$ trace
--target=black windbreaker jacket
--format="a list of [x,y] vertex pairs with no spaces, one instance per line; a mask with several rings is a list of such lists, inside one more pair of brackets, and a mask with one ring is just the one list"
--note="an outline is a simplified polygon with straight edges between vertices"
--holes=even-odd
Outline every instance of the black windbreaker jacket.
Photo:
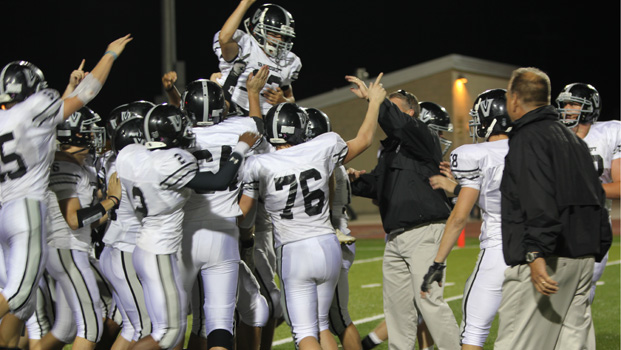
[[362,175],[359,179],[352,183],[352,194],[378,200],[383,226],[386,233],[399,232],[423,224],[447,219],[450,214],[450,207],[449,202],[443,190],[432,190],[428,178],[439,173],[439,165],[442,157],[437,138],[424,123],[402,112],[387,98],[380,107],[378,123],[388,137],[382,141],[383,150],[378,160],[378,164],[370,173]]
[[570,258],[592,255],[599,261],[607,253],[612,241],[612,233],[608,213],[605,207],[605,195],[586,143],[560,122],[555,107],[548,105],[529,112],[516,121],[509,135],[509,151],[505,159],[505,166],[500,190],[502,194],[501,206],[503,250],[505,261],[510,266],[525,263],[525,254],[530,251]]

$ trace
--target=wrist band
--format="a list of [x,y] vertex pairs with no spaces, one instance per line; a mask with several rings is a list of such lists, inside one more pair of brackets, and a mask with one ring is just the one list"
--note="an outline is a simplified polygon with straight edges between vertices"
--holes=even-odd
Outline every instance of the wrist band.
[[116,60],[118,58],[118,54],[116,52],[112,51],[108,50],[110,51],[106,51],[104,54],[104,55],[109,54],[111,54],[112,55],[114,60]]
[[457,196],[458,196],[459,193],[461,189],[461,185],[459,184],[457,184],[453,191],[454,195]]
[[112,195],[108,195],[107,198],[108,199],[112,200],[115,204],[114,207],[118,207],[120,202],[120,199],[117,197]]

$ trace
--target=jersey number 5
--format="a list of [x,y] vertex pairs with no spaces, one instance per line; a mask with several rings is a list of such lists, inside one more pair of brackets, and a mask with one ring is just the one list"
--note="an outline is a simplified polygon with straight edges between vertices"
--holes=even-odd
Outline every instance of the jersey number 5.
[[[320,189],[310,191],[308,184],[308,179],[321,180],[321,175],[317,169],[310,169],[300,173],[300,188],[301,186],[304,201],[305,213],[310,216],[318,215],[322,212],[325,201],[325,193]],[[275,179],[275,189],[279,191],[283,190],[285,186],[289,186],[289,194],[283,211],[280,215],[282,219],[293,219],[292,209],[294,205],[297,192],[298,182],[295,174],[292,174],[281,177]],[[316,204],[312,204],[315,200]]]
[[[14,179],[22,177],[27,171],[25,164],[21,156],[16,153],[5,154],[4,149],[4,143],[14,140],[13,132],[9,132],[11,133],[4,134],[0,136],[0,182],[5,182],[7,175],[9,179]],[[5,167],[7,165],[12,162],[17,162],[17,169],[12,171],[2,171]]]

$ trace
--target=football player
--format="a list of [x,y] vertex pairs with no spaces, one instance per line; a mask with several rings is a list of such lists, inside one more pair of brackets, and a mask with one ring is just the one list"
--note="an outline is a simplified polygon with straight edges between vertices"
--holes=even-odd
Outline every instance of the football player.
[[458,196],[457,201],[448,219],[434,263],[425,276],[421,289],[421,296],[425,297],[435,281],[441,286],[444,280],[445,261],[467,222],[472,209],[477,203],[481,209],[483,221],[480,238],[480,253],[474,270],[466,282],[462,304],[463,316],[461,327],[461,337],[462,349],[482,349],[501,301],[504,272],[507,266],[503,259],[500,214],[500,183],[504,167],[504,158],[508,150],[508,133],[511,127],[510,119],[506,112],[505,89],[492,89],[479,94],[470,113],[472,119],[470,123],[472,139],[482,139],[483,143],[468,144],[460,146],[452,152],[449,159],[454,177],[459,184],[453,182],[443,175],[432,176],[429,181],[434,189],[441,188]]
[[184,206],[193,191],[226,190],[242,163],[243,155],[258,138],[257,134],[243,133],[234,148],[219,168],[218,173],[200,172],[196,158],[186,150],[194,141],[189,119],[179,108],[166,104],[154,106],[144,118],[145,145],[133,144],[125,146],[118,154],[116,168],[136,214],[140,217],[142,225],[133,254],[133,263],[142,284],[148,311],[153,326],[151,334],[135,343],[134,349],[165,349],[174,347],[183,342],[187,320],[187,299],[178,266],[178,254],[181,247]]
[[245,216],[259,197],[263,200],[265,208],[273,223],[274,243],[278,258],[278,271],[284,296],[285,318],[291,328],[295,343],[302,349],[320,349],[319,338],[324,348],[336,349],[337,345],[329,330],[328,314],[338,279],[342,262],[340,245],[329,217],[329,180],[334,168],[351,160],[371,145],[376,130],[380,104],[385,100],[386,93],[380,83],[382,73],[369,88],[369,108],[356,138],[346,142],[335,132],[325,133],[307,142],[308,115],[299,107],[291,103],[282,103],[271,108],[265,118],[266,138],[277,148],[274,152],[249,156],[244,172],[244,190],[239,204]]
[[249,74],[256,71],[263,66],[268,66],[270,70],[270,75],[261,96],[261,106],[262,114],[266,114],[273,105],[284,102],[295,102],[291,83],[297,79],[302,66],[301,61],[291,50],[295,36],[295,22],[291,14],[285,9],[278,5],[272,4],[265,4],[260,6],[251,17],[244,20],[245,32],[238,29],[244,16],[255,0],[241,0],[237,7],[227,20],[219,32],[214,35],[213,44],[213,49],[219,60],[219,69],[223,76],[217,82],[222,86],[227,100],[232,101],[242,114],[247,115],[250,107],[246,89],[246,80]]
[[[234,321],[240,264],[239,244],[240,236],[236,218],[241,214],[238,203],[241,179],[241,174],[237,174],[224,191],[193,191],[184,206],[183,235],[180,259],[185,291],[189,294],[199,279],[192,302],[193,312],[193,341],[189,347],[194,347],[194,341],[207,343],[207,349],[218,348],[232,349],[233,345]],[[192,132],[195,136],[195,145],[188,150],[197,159],[200,171],[217,172],[230,155],[241,135],[247,132],[261,134],[263,121],[259,118],[232,116],[226,117],[226,105],[222,90],[218,83],[205,79],[200,79],[189,83],[182,95],[181,108],[193,123]],[[260,116],[259,101],[259,93],[269,74],[268,67],[263,67],[255,76],[251,75],[247,81],[248,94],[251,101],[251,114]]]
[[[120,335],[115,341],[114,348],[124,349],[151,333],[151,323],[144,298],[144,293],[133,264],[132,257],[136,244],[136,238],[139,233],[141,224],[136,216],[129,200],[127,191],[123,190],[120,205],[115,211],[116,218],[110,222],[103,238],[104,247],[100,257],[100,264],[102,272],[111,285],[117,306],[121,311],[123,319]],[[122,148],[133,143],[144,144],[143,120],[145,115],[155,105],[147,101],[136,101],[128,104],[124,104],[113,109],[108,120],[112,150],[106,159],[103,167],[106,180],[116,171],[116,157]]]
[[10,312],[25,321],[33,312],[34,302],[33,294],[41,276],[47,253],[45,220],[46,216],[45,198],[55,146],[55,127],[95,97],[105,81],[114,61],[132,38],[128,35],[112,42],[97,65],[77,86],[73,92],[62,99],[57,91],[48,88],[42,72],[31,63],[24,61],[13,62],[6,65],[0,74],[0,147],[2,154],[0,166],[0,241],[5,254],[11,263],[7,268],[7,282],[0,296],[0,318]]
[[[360,335],[350,316],[348,307],[349,293],[348,273],[355,257],[355,240],[348,227],[347,205],[351,202],[351,190],[346,167],[342,164],[334,169],[331,185],[331,206],[330,215],[331,223],[335,230],[341,246],[342,257],[341,270],[329,313],[330,331],[339,337],[344,350],[357,350],[361,348],[361,342]],[[332,130],[329,117],[322,111],[316,108],[305,108],[309,118],[309,139],[313,139],[318,136]]]
[[[599,93],[593,85],[582,83],[573,83],[565,86],[558,96],[556,101],[561,120],[567,126],[573,130],[576,134],[587,143],[591,152],[595,166],[600,175],[602,185],[606,193],[608,210],[611,210],[611,199],[620,199],[621,165],[621,122],[616,120],[604,121],[598,121],[601,111],[601,102]],[[601,262],[595,264],[589,301],[593,302],[595,294],[596,282],[601,278],[608,259],[608,253]]]
[[[105,132],[95,124],[99,116],[87,107],[83,107],[57,127],[57,139],[60,144],[60,152],[56,153],[55,160],[51,168],[49,187],[51,191],[48,203],[52,220],[48,237],[48,254],[47,270],[62,290],[66,301],[72,312],[72,321],[77,325],[77,334],[73,343],[73,349],[93,349],[103,334],[103,318],[101,300],[96,278],[89,259],[91,248],[91,228],[104,224],[108,219],[108,212],[119,204],[121,195],[120,182],[116,176],[112,176],[108,185],[106,198],[101,201],[95,197],[98,187],[97,177],[93,167],[87,164],[96,147],[104,145],[95,143],[104,139],[95,135],[101,135]],[[42,345],[57,338],[63,340],[68,335],[62,334],[55,338],[54,329],[41,340]],[[62,323],[68,321],[58,316],[54,323]]]
[[446,154],[452,145],[452,141],[446,138],[444,134],[446,132],[453,132],[453,126],[449,115],[445,108],[435,103],[426,101],[419,102],[420,111],[419,119],[425,123],[438,137],[440,143],[443,157]]

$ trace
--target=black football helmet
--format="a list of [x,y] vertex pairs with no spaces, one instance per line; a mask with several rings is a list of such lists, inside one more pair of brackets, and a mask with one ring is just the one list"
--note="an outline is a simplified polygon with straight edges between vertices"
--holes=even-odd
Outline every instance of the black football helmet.
[[105,128],[97,126],[97,122],[101,120],[100,116],[88,107],[84,106],[69,116],[64,122],[57,126],[56,134],[58,143],[75,146],[81,146],[89,149],[93,151],[101,151],[105,145]]
[[106,130],[109,137],[112,138],[115,133],[116,128],[120,125],[123,121],[135,118],[144,118],[151,108],[152,108],[156,105],[152,102],[141,100],[136,101],[121,105],[116,107],[110,112],[106,126]]
[[226,108],[224,93],[220,85],[215,82],[205,79],[198,79],[188,84],[181,98],[181,108],[188,116],[195,126],[207,126],[219,123],[224,119]]
[[112,136],[112,149],[117,155],[121,149],[130,144],[145,144],[144,125],[144,117],[135,117],[123,121],[117,126]]
[[[598,120],[601,109],[601,100],[598,92],[591,84],[577,83],[573,83],[565,86],[556,99],[557,107],[562,122],[568,127],[572,128],[581,123],[592,123]],[[568,104],[580,105],[580,107],[575,106],[566,108]]]
[[47,83],[41,70],[32,63],[25,61],[15,61],[5,65],[0,74],[0,103],[17,102],[21,102],[33,94],[47,87]]
[[312,139],[321,134],[331,131],[331,125],[329,117],[322,111],[318,109],[314,108],[303,108],[308,116],[308,139]]
[[191,123],[188,118],[178,107],[164,103],[153,107],[147,114],[144,119],[144,129],[146,145],[148,149],[167,148],[188,148],[192,146],[194,139],[194,135],[191,129]]
[[435,103],[426,101],[419,102],[420,110],[419,119],[429,127],[433,131],[437,134],[442,145],[442,154],[445,155],[448,151],[452,144],[452,141],[443,137],[443,132],[453,132],[453,126],[448,113],[445,108]]
[[475,143],[478,137],[485,140],[492,135],[500,133],[507,133],[512,129],[512,124],[506,109],[506,89],[491,89],[485,91],[478,95],[474,102],[473,107],[469,113],[472,119],[469,123],[470,135]]
[[[251,18],[247,18],[244,23],[247,33],[253,36],[268,56],[276,58],[283,58],[292,48],[295,35],[295,22],[292,16],[287,10],[280,6],[275,4],[264,4],[259,7]],[[280,39],[274,37],[280,35]]]
[[302,108],[293,103],[282,103],[271,108],[265,117],[265,131],[268,141],[273,144],[283,144],[288,143],[292,145],[296,145],[305,142],[308,138],[309,131],[308,130],[308,116]]

